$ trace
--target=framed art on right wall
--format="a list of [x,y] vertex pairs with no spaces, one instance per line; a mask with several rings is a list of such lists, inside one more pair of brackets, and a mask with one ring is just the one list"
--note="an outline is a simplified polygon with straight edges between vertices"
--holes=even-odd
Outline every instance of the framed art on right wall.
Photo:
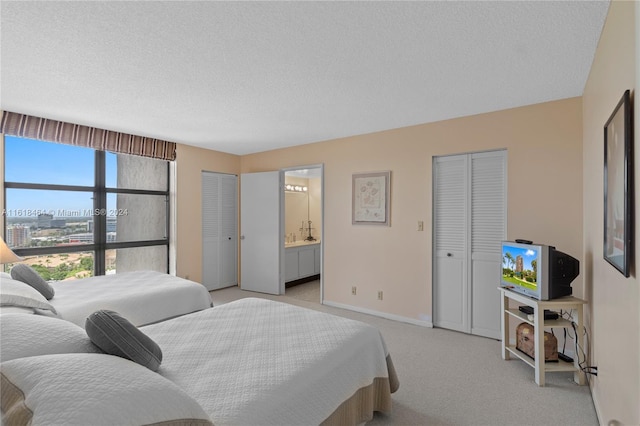
[[627,278],[630,274],[630,261],[633,248],[632,233],[633,181],[632,112],[630,91],[626,90],[604,126],[604,259],[618,270]]

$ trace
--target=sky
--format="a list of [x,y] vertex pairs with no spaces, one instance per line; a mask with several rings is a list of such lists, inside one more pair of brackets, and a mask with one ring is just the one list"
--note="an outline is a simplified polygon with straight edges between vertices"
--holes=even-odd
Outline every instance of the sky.
[[[94,150],[86,148],[9,136],[5,136],[5,181],[12,182],[91,186],[94,184]],[[39,213],[50,213],[57,217],[64,211],[79,212],[93,208],[92,192],[46,191],[8,188],[4,213],[8,217],[23,217],[35,219]],[[112,153],[107,153],[107,187],[117,187],[116,174],[117,156]],[[116,207],[114,194],[108,197],[108,206]]]
[[[526,270],[533,270],[531,265],[531,261],[537,259],[537,252],[530,248],[522,248],[509,245],[509,246],[504,245],[503,248],[503,258],[506,253],[510,253],[514,260],[515,260],[517,256],[523,256],[523,268]],[[503,263],[504,265],[504,258]]]

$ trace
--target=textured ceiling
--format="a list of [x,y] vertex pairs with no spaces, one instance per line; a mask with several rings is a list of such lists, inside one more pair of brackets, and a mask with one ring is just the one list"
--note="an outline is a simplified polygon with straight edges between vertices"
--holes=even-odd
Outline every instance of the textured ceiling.
[[245,154],[578,96],[582,94],[608,8],[609,1],[433,2],[170,2],[141,1],[123,2],[75,2],[1,1],[1,107],[7,110],[169,140],[235,154]]

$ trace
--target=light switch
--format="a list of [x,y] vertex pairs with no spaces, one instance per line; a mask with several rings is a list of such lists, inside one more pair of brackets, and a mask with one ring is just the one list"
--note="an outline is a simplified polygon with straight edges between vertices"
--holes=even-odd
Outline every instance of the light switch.
[[424,229],[424,222],[422,221],[418,221],[418,229],[416,230],[421,231],[425,230]]

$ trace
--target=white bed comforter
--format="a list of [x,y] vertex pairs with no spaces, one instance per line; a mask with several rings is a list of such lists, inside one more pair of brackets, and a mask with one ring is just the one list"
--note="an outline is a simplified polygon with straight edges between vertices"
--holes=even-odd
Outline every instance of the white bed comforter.
[[95,311],[105,309],[116,311],[137,326],[152,323],[211,307],[211,300],[208,292],[204,286],[198,283],[167,274],[153,271],[135,271],[87,278],[76,280],[55,282],[51,283],[55,291],[54,297],[49,301],[56,309],[59,317],[84,327],[86,318]]
[[141,329],[163,349],[164,358],[158,372],[182,388],[201,405],[216,425],[318,425],[360,388],[370,385],[375,377],[388,377],[386,361],[387,349],[378,329],[364,323],[294,306],[262,299],[246,298],[166,322],[146,326]]

